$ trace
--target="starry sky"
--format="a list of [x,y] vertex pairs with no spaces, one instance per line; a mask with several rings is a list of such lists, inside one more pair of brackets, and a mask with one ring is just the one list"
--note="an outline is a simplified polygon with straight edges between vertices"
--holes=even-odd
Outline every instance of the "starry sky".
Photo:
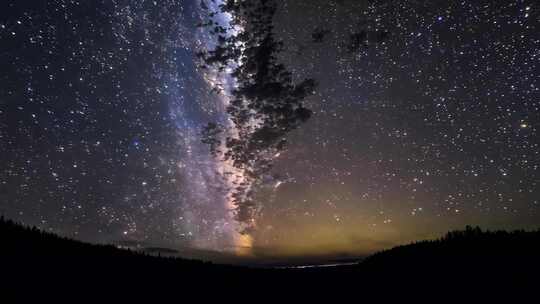
[[[435,237],[449,230],[475,224],[490,229],[537,228],[540,221],[540,6],[534,1],[432,1],[280,0],[274,21],[276,36],[285,43],[279,57],[296,79],[313,78],[319,83],[315,94],[306,100],[306,106],[315,112],[310,120],[290,134],[288,148],[274,159],[273,180],[255,194],[260,208],[256,228],[249,236],[240,235],[225,192],[227,181],[220,173],[225,165],[213,157],[200,137],[202,126],[211,121],[227,122],[227,96],[211,89],[232,79],[198,68],[195,52],[214,47],[213,38],[197,25],[205,17],[199,1],[179,0],[5,1],[0,17],[0,214],[63,235],[93,242],[196,249],[249,255],[262,259],[275,256],[360,255],[419,239]],[[389,33],[383,41],[371,41],[370,33]],[[354,43],[360,32],[369,33],[365,41]],[[228,16],[219,16],[226,24]]]

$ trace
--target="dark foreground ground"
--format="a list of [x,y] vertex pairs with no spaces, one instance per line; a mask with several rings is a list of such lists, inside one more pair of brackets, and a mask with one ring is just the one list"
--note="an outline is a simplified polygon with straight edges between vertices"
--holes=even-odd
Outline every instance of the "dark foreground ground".
[[75,294],[74,303],[80,302],[81,297],[91,297],[105,303],[111,302],[110,293],[125,300],[150,296],[150,304],[165,298],[178,302],[204,302],[209,299],[251,302],[273,298],[284,300],[316,298],[323,293],[331,303],[352,302],[386,302],[391,299],[419,298],[430,294],[433,304],[452,298],[458,303],[469,303],[476,299],[492,299],[521,304],[523,297],[535,296],[531,303],[538,303],[540,294],[540,231],[489,232],[474,228],[452,232],[435,241],[423,241],[377,253],[356,264],[333,267],[298,269],[260,269],[221,265],[185,259],[150,256],[109,246],[94,245],[63,238],[2,219],[0,223],[0,274],[1,282],[0,304],[6,291],[20,298]]

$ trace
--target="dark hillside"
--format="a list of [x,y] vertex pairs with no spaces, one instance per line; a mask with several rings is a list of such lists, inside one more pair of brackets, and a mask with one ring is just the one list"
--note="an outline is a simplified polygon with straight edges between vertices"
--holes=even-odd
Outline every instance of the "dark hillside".
[[109,245],[95,245],[64,238],[32,228],[28,228],[3,218],[0,221],[0,240],[1,244],[0,261],[4,277],[12,288],[24,288],[27,284],[40,286],[59,285],[84,287],[89,285],[122,290],[139,286],[147,290],[178,288],[188,292],[210,289],[216,293],[204,293],[209,297],[220,296],[220,292],[227,292],[237,287],[249,293],[264,290],[285,290],[326,292],[332,290],[350,291],[361,288],[373,291],[388,288],[395,290],[405,290],[409,288],[429,288],[433,290],[450,286],[456,289],[453,293],[470,292],[480,292],[479,286],[504,287],[506,291],[539,281],[540,231],[491,232],[469,227],[462,231],[454,231],[437,240],[419,242],[394,248],[374,254],[358,264],[333,267],[294,269],[255,269],[244,267],[220,265],[199,261],[168,257],[159,257],[122,249]]

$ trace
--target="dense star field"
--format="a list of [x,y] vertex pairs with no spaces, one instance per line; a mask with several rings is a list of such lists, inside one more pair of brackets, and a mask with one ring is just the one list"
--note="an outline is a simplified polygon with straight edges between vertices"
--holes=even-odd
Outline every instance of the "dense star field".
[[[258,213],[253,219],[255,230],[242,236],[227,193],[228,179],[221,174],[226,164],[212,156],[207,145],[201,142],[201,130],[209,121],[227,122],[227,90],[213,90],[219,82],[230,86],[234,77],[199,68],[196,52],[214,47],[214,38],[196,24],[204,22],[207,7],[216,7],[219,1],[168,0],[26,1],[5,0],[0,15],[0,214],[51,231],[86,241],[241,253],[255,257],[323,255],[361,255],[413,240],[432,237],[469,224],[491,229],[538,228],[540,213],[540,6],[534,1],[357,1],[349,0],[279,1],[274,21],[276,37],[285,43],[279,57],[296,79],[313,78],[319,83],[314,94],[306,99],[306,106],[314,112],[310,120],[289,134],[287,149],[273,159],[275,167],[256,193]],[[227,23],[228,15],[217,15],[220,22]]]

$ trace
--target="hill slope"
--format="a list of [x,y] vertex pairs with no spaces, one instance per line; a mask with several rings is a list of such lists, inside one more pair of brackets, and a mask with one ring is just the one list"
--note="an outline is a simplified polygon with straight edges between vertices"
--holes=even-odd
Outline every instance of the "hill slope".
[[[481,286],[502,286],[506,288],[523,286],[536,281],[540,268],[540,231],[489,232],[474,228],[449,233],[439,240],[418,242],[377,253],[358,264],[334,267],[301,269],[252,269],[244,267],[219,265],[206,262],[176,258],[150,256],[109,246],[89,244],[42,232],[35,228],[27,228],[11,221],[0,219],[0,263],[3,278],[8,277],[12,287],[40,285],[89,285],[96,284],[103,287],[128,288],[139,286],[149,289],[181,288],[185,293],[201,289],[226,292],[239,289],[249,293],[258,290],[303,290],[307,292],[337,290],[350,292],[358,289],[374,291],[382,288],[392,290],[414,288],[446,288],[450,285],[460,291]],[[216,296],[220,293],[209,293],[208,296]]]

